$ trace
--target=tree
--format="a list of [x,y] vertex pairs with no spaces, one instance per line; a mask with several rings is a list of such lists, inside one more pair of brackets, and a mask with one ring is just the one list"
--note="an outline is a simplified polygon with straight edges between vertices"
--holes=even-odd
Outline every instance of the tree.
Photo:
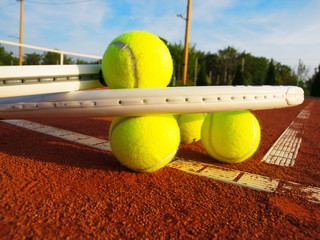
[[13,52],[7,52],[4,47],[3,48],[0,44],[0,65],[18,65],[19,61],[19,59],[13,56]]
[[237,68],[237,70],[234,78],[232,82],[232,85],[245,85],[245,78],[243,70],[241,65],[239,64]]
[[277,78],[276,74],[276,70],[273,59],[272,58],[269,64],[266,77],[265,82],[266,85],[277,85],[279,84]]
[[237,50],[230,46],[225,49],[221,50],[218,51],[218,55],[220,59],[220,61],[222,72],[222,79],[221,83],[224,85],[231,85],[232,81],[233,80],[237,65],[236,63],[236,59],[237,59],[239,55],[237,52]]
[[196,50],[195,45],[194,45],[189,48],[188,64],[187,75],[187,85],[194,85],[194,75],[199,73],[195,73],[196,69],[196,61],[198,61],[198,59],[202,59],[204,55],[205,54],[201,52]]
[[318,72],[317,70],[312,78],[312,82],[310,91],[310,95],[313,96],[320,97],[320,64],[318,67]]
[[42,55],[41,57],[41,55],[34,52],[35,53],[26,53],[23,58],[24,60],[23,64],[28,65],[37,65],[41,64]]
[[246,85],[248,84],[245,77],[244,72],[244,61],[245,61],[243,57],[241,64],[238,64],[237,70],[235,74],[235,76],[233,80],[232,85]]
[[310,83],[310,78],[308,79],[309,68],[308,70],[306,66],[306,64],[305,66],[301,60],[299,60],[299,66],[298,64],[296,79],[297,77],[297,85],[305,90],[304,91],[305,96],[310,96],[310,92],[311,86],[309,83]]
[[206,66],[206,70],[208,71],[210,78],[211,83],[214,85],[218,85],[220,84],[219,81],[222,75],[222,70],[221,72],[219,58],[217,54],[213,54],[209,52],[204,56],[203,61],[205,62]]
[[[184,47],[183,47],[181,42],[178,44],[169,44],[167,45],[171,54],[172,58],[173,58],[174,72],[176,75],[176,80],[177,84],[175,85],[182,85],[182,75],[183,55]],[[187,85],[193,85],[193,80],[195,72],[195,63],[197,58],[202,58],[206,55],[205,54],[201,52],[196,50],[195,45],[189,47],[188,56],[187,80]]]
[[284,85],[297,85],[297,77],[294,73],[291,68],[285,65],[281,65],[279,68],[279,72],[281,80],[281,83]]
[[63,58],[65,60],[63,61],[65,65],[66,64],[74,64],[74,61],[71,59],[73,58],[67,57],[65,54]]
[[183,47],[181,42],[178,44],[169,44],[167,45],[173,59],[174,72],[177,82],[181,82],[180,81],[182,77],[182,71],[183,53]]
[[207,78],[206,67],[205,63],[204,63],[200,65],[200,70],[198,75],[197,86],[206,86],[211,85],[211,83],[208,77]]
[[45,54],[44,52],[42,59],[42,63],[45,65],[51,65],[60,64],[60,54],[52,52],[46,52]]
[[245,59],[245,63],[244,71],[247,82],[247,84],[257,85],[261,85],[264,84],[268,67],[268,61],[266,58],[262,57],[256,57],[246,53],[247,54],[243,54],[243,55]]
[[300,81],[305,82],[307,79],[308,73],[309,71],[304,63],[300,60],[299,61],[297,72],[297,76],[298,84],[300,84]]
[[[60,64],[60,55],[59,53],[51,52],[47,52],[43,54],[42,60],[42,64],[47,65],[51,65]],[[63,64],[71,64],[73,63],[72,59],[67,57],[64,54],[63,60]]]
[[[282,65],[264,57],[257,57],[245,52],[239,52],[234,48],[230,46],[215,53],[206,53],[196,50],[195,46],[191,46],[189,49],[189,53],[187,85],[193,85],[193,79],[195,75],[195,63],[197,58],[202,65],[205,64],[206,75],[209,81],[214,85],[248,84],[257,85],[267,84],[274,85],[284,84],[297,85],[297,78],[291,68],[285,65]],[[173,59],[174,69],[176,84],[174,85],[182,85],[183,46],[181,43],[177,44],[166,43],[169,49]],[[243,60],[243,58],[246,64],[242,68],[242,73],[239,66]],[[200,76],[200,71],[197,76]]]
[[89,64],[89,62],[85,60],[81,59],[77,59],[76,62],[77,65],[84,64]]

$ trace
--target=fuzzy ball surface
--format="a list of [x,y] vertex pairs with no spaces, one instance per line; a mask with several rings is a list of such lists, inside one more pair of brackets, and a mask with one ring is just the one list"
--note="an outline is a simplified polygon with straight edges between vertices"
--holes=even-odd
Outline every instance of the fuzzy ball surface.
[[205,113],[198,113],[194,114],[185,114],[179,115],[176,117],[180,130],[181,143],[186,144],[191,144],[191,143],[199,141],[201,138],[201,128],[206,115]]
[[170,83],[173,71],[173,63],[171,55],[168,48],[160,38],[150,33],[141,31],[132,31],[123,34],[115,38],[109,45],[104,53],[101,65],[102,72],[105,82],[111,89],[132,88],[148,88],[165,87]]
[[178,149],[180,141],[180,131],[176,119],[171,115],[163,115],[157,116],[147,115],[149,116],[137,117],[115,117],[111,125],[109,132],[109,139],[112,150],[113,153],[121,164],[132,170],[139,172],[153,172],[163,167],[173,159]]
[[254,154],[260,144],[261,132],[259,123],[255,116],[249,111],[236,111],[234,112],[220,112],[208,114],[204,121],[201,131],[201,140],[205,149],[210,156],[219,161],[227,163],[238,163],[244,161]]

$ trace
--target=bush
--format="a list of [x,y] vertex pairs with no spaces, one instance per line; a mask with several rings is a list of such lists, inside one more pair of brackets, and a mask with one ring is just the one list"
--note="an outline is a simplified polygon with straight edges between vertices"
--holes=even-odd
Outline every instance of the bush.
[[310,91],[310,95],[313,96],[320,97],[320,65],[318,66],[318,70],[315,74],[312,79],[312,82]]

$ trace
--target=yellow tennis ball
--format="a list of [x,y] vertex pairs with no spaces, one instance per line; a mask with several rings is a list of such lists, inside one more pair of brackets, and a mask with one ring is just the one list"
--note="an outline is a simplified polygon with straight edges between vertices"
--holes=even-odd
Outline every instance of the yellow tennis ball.
[[210,156],[219,161],[229,163],[238,163],[244,161],[254,154],[258,147],[260,142],[261,132],[259,123],[255,116],[249,111],[238,111],[234,112],[226,112],[212,113],[208,114],[203,123],[201,131],[201,140],[205,149]]
[[114,39],[109,45],[104,53],[101,66],[104,79],[109,87],[113,89],[126,88],[145,88],[166,87],[170,82],[173,71],[173,62],[169,50],[163,41],[158,37],[150,33],[139,31],[132,31],[123,34]]
[[180,138],[179,128],[176,119],[171,115],[165,115],[157,116],[147,115],[149,116],[135,117],[116,117],[112,122],[109,133],[109,139],[112,150],[113,153],[121,164],[132,170],[139,172],[153,172],[163,167],[173,159],[178,149]]
[[201,130],[202,124],[207,114],[203,113],[198,113],[200,114],[185,114],[179,115],[176,117],[180,130],[180,135],[181,143],[186,144],[190,144],[194,142],[199,141],[201,138]]

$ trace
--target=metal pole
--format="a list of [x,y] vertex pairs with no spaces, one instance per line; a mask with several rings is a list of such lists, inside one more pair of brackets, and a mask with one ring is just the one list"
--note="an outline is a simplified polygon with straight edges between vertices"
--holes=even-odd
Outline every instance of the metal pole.
[[191,0],[188,0],[187,14],[186,23],[185,40],[184,52],[183,63],[183,75],[182,73],[183,81],[183,85],[186,85],[187,75],[188,56],[189,34],[190,18]]
[[297,85],[298,87],[301,77],[301,59],[299,59],[298,68],[298,72],[297,75],[298,73]]
[[[17,0],[20,1],[20,35],[19,40],[20,38],[20,43],[21,45],[22,43],[22,33],[23,17],[23,0]],[[20,44],[19,50],[19,65],[22,65],[22,47]]]

